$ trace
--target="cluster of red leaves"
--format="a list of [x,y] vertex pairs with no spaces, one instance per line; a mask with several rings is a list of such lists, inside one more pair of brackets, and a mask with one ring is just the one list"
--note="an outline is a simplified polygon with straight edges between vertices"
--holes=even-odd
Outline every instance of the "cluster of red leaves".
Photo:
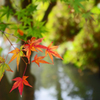
[[[27,40],[25,44],[23,44],[20,48],[22,49],[16,48],[10,52],[8,53],[13,53],[13,55],[10,60],[9,63],[11,62],[16,58],[17,58],[16,60],[17,66],[17,70],[19,70],[19,66],[20,58],[24,56],[25,58],[26,56],[28,60],[28,64],[30,64],[30,58],[31,54],[32,51],[39,52],[37,51],[43,52],[42,49],[45,49],[45,56],[42,56],[38,57],[37,54],[35,55],[34,60],[31,61],[31,62],[35,62],[40,68],[40,63],[52,64],[54,63],[53,60],[53,56],[57,57],[61,59],[64,59],[56,52],[58,51],[54,51],[59,47],[57,46],[52,46],[52,42],[53,43],[52,41],[48,47],[47,47],[43,45],[40,44],[44,38],[41,38],[37,39],[34,37],[33,37],[29,40]],[[10,92],[16,88],[18,87],[18,88],[20,95],[22,95],[23,89],[23,84],[27,85],[28,86],[32,87],[28,82],[26,79],[28,76],[24,76],[23,74],[22,78],[18,77],[17,76],[14,80],[13,78],[13,81],[17,81],[13,84],[11,91],[10,89]],[[53,63],[46,62],[48,61],[43,60],[47,55],[48,54],[52,62]],[[26,52],[24,55],[23,51]],[[22,32],[21,33],[22,35]]]

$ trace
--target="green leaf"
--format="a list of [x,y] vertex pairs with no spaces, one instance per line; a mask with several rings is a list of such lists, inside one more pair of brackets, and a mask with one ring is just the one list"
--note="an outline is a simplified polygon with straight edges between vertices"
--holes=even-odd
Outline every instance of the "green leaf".
[[[28,17],[27,20],[29,18],[30,19],[28,16],[32,15],[35,10],[36,12],[36,7],[38,6],[34,6],[31,4],[27,6],[28,7],[24,9],[20,9],[20,11],[18,11],[14,14],[18,16],[18,20],[22,19],[23,22],[24,18],[24,17]],[[25,21],[27,21],[26,19]]]
[[26,14],[25,9],[19,9],[21,10],[17,12],[14,14],[18,16],[18,20],[21,20],[19,19],[24,18],[22,17],[27,15]]
[[24,22],[24,26],[29,25],[31,25],[31,23],[33,20],[32,19],[27,17],[22,17],[24,18],[20,21]]
[[13,72],[10,68],[8,64],[5,63],[5,59],[4,58],[0,56],[0,82],[3,76],[5,71],[9,71]]
[[37,37],[41,38],[43,33],[46,33],[47,31],[46,27],[44,26],[44,22],[35,21],[34,24],[34,26],[32,27],[30,27],[26,30],[28,34],[26,35],[29,36]]
[[12,14],[13,14],[12,8],[11,10],[7,5],[7,7],[3,7],[0,11],[1,15],[0,17],[4,17],[2,16],[6,15],[8,21],[9,16]]
[[[23,24],[18,25],[20,26],[16,25],[13,25],[12,28],[14,30],[14,34],[17,38],[18,37],[16,42],[19,42],[21,39],[25,41],[27,40],[26,32],[25,31],[28,27],[27,26],[23,26]],[[24,33],[22,37],[18,32],[18,29],[22,30]]]
[[77,13],[81,12],[80,11],[80,9],[84,9],[85,11],[85,9],[81,2],[85,1],[87,0],[69,0],[67,1],[65,0],[66,3],[72,7],[70,8],[73,8],[76,12]]
[[35,5],[31,4],[27,6],[26,11],[28,15],[34,14],[33,13],[35,10],[36,12],[37,5],[33,6]]
[[[9,25],[11,24],[6,24],[2,22],[0,24],[0,29],[1,31],[5,31],[5,30],[8,26]],[[3,33],[2,32],[2,34],[3,34]]]
[[93,17],[93,13],[92,13],[89,11],[88,11],[81,16],[84,17],[87,22],[87,20],[91,20],[95,21]]

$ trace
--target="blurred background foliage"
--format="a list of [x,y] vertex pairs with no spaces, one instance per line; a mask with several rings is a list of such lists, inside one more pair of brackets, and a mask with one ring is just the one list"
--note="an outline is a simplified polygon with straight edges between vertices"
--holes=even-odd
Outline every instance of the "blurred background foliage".
[[[53,40],[53,45],[59,45],[58,51],[63,58],[64,58],[63,63],[66,64],[72,64],[76,66],[76,67],[80,69],[78,70],[81,75],[83,74],[82,71],[83,70],[89,69],[90,70],[94,73],[100,73],[100,23],[99,25],[100,19],[100,0],[0,0],[1,3],[0,8],[0,33],[1,31],[0,37],[3,37],[3,32],[6,32],[5,33],[12,42],[20,41],[21,39],[26,40],[30,37],[35,37],[39,38],[41,37],[45,37],[43,44],[46,45],[50,44]],[[38,73],[42,78],[43,80],[41,82],[39,79],[40,84],[45,84],[45,87],[49,87],[54,84],[56,83],[59,88],[59,81],[58,83],[59,78],[58,71],[59,70],[57,66],[58,62],[56,62],[55,67],[56,68],[48,67],[42,69],[43,73],[42,74]],[[0,55],[3,55],[5,47],[1,45],[2,43],[6,44],[7,39],[3,38],[3,42],[0,42],[0,51]],[[23,35],[22,35],[18,33],[18,29],[22,30],[23,31]],[[64,74],[69,73],[65,67]],[[74,79],[72,75],[69,74],[72,78],[74,82],[78,81]],[[43,78],[47,75],[48,74],[47,78]],[[85,86],[83,84],[82,90]],[[15,37],[11,36],[13,35],[17,36]],[[46,84],[47,82],[51,84]],[[86,91],[85,88],[84,91]]]
[[[74,64],[79,68],[83,69],[88,68],[92,69],[92,67],[97,68],[97,70],[99,70],[100,62],[100,56],[99,52],[100,48],[99,44],[100,40],[99,41],[100,34],[99,36],[100,28],[100,24],[99,26],[100,18],[99,19],[100,11],[100,1],[98,0],[57,0],[59,1],[51,0],[41,0],[43,1],[35,0],[30,1],[32,0],[27,1],[27,5],[25,8],[24,0],[21,1],[19,0],[18,1],[12,0],[5,1],[5,2],[1,0],[0,13],[0,29],[3,34],[2,30],[3,31],[7,32],[8,37],[9,37],[13,40],[11,41],[16,41],[16,39],[12,38],[11,33],[13,33],[17,38],[18,36],[17,41],[21,40],[19,39],[27,40],[27,38],[31,36],[40,37],[46,36],[44,43],[44,44],[48,45],[52,40],[55,46],[56,45],[60,45],[58,50],[60,54],[64,57],[64,61],[63,61],[65,64],[70,63]],[[22,35],[18,34],[18,29],[22,30],[24,34]],[[48,10],[51,4],[51,6],[52,11]],[[0,52],[2,51],[2,47],[1,46]]]
[[[11,0],[5,1],[0,0],[4,3],[0,6],[0,30],[9,33],[9,34],[6,34],[11,37],[10,33],[12,33],[19,38],[21,38],[17,40],[19,41],[20,39],[27,40],[27,37],[33,36],[37,37],[41,37],[46,36],[45,40],[46,42],[45,43],[46,45],[53,41],[54,45],[60,45],[60,47],[58,50],[64,58],[64,63],[70,63],[70,62],[74,64],[78,67],[82,69],[84,69],[91,65],[91,64],[95,66],[99,66],[99,60],[97,59],[100,59],[99,54],[99,27],[99,23],[100,17],[99,19],[100,11],[100,5],[99,0],[74,0],[76,1],[70,0],[57,0],[59,1],[51,0],[41,0],[43,1],[35,0],[30,1],[32,0],[27,1],[27,5],[25,8],[24,0],[20,1]],[[22,30],[24,34],[22,35],[18,34],[18,29]],[[50,5],[54,5],[51,7],[52,11],[48,10]]]

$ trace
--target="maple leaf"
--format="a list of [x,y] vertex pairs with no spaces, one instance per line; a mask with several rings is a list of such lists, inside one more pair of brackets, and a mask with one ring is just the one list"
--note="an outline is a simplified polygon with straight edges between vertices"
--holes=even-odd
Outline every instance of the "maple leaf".
[[40,44],[44,38],[40,38],[40,39],[35,40],[32,44],[33,47],[42,52],[44,52],[40,49],[43,48],[41,49],[46,49],[47,47],[43,45],[40,45]]
[[93,16],[94,14],[90,12],[90,10],[86,12],[81,16],[84,17],[86,21],[89,20],[95,21]]
[[27,40],[27,44],[24,44],[23,47],[23,51],[26,51],[26,58],[27,56],[29,63],[30,61],[31,51],[34,51],[39,52],[37,50],[41,51],[42,52],[41,48],[44,49],[46,49],[46,46],[40,45],[40,44],[44,38],[42,38],[35,40],[37,38],[33,37],[29,40]]
[[80,8],[84,9],[85,11],[84,5],[83,7],[82,2],[85,0],[68,0],[67,4],[70,5],[69,8],[73,8],[73,10],[75,10],[78,14],[80,12]]
[[5,59],[4,58],[0,56],[0,82],[3,76],[5,71],[9,71],[13,72],[10,68],[8,64],[5,63]]
[[23,36],[24,34],[25,33],[21,30],[19,29],[17,30],[20,35]]
[[52,64],[44,60],[41,60],[46,57],[44,56],[37,57],[37,53],[34,58],[35,59],[31,61],[34,62],[40,67],[40,63],[41,63]]
[[14,60],[16,57],[17,59],[16,58],[17,65],[17,70],[19,70],[19,67],[20,57],[25,55],[23,53],[20,49],[16,48],[14,49],[16,50],[12,50],[12,51],[8,53],[13,53],[13,55],[8,64]]
[[53,60],[53,56],[57,57],[63,60],[63,58],[59,55],[57,51],[53,51],[59,47],[57,46],[52,46],[52,42],[53,43],[52,41],[47,48],[45,52],[46,56],[48,53],[50,57],[53,63],[54,63]]
[[19,92],[21,96],[22,96],[22,95],[24,84],[30,87],[32,87],[28,82],[26,79],[28,78],[28,76],[24,76],[21,78],[22,77],[17,77],[14,79],[12,79],[12,81],[16,81],[13,85],[11,90],[10,91],[10,92],[16,88],[18,87]]

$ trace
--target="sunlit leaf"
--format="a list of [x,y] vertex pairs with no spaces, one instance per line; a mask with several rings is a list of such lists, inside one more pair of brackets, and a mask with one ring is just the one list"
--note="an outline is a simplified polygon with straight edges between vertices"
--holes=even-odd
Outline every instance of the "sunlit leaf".
[[3,76],[5,71],[9,71],[13,72],[10,68],[8,64],[5,63],[5,59],[4,58],[0,56],[0,82]]
[[87,20],[91,20],[95,21],[93,17],[94,14],[89,11],[88,11],[82,15],[85,19],[87,22]]
[[0,12],[2,12],[0,17],[3,17],[5,14],[7,18],[8,19],[11,14],[13,14],[12,8],[11,10],[8,5],[7,7],[4,6],[1,10],[0,8]]
[[48,53],[53,63],[53,56],[57,57],[63,60],[63,58],[59,55],[57,51],[53,51],[59,47],[57,46],[52,46],[52,42],[53,43],[52,41],[49,46],[47,48],[45,52],[46,56]]
[[35,40],[37,38],[33,37],[31,39],[26,42],[28,43],[23,45],[23,50],[26,51],[26,58],[27,56],[29,63],[30,61],[31,51],[34,51],[39,52],[37,50],[41,51],[42,52],[41,48],[42,49],[46,49],[46,46],[40,45],[40,44],[44,38],[42,38]]
[[16,57],[17,59],[16,58],[17,66],[17,70],[19,70],[19,67],[20,57],[25,56],[21,50],[17,48],[14,49],[16,50],[12,50],[12,51],[8,53],[13,53],[13,55],[10,60],[9,63],[12,62]]
[[72,8],[77,12],[75,13],[79,13],[80,12],[80,8],[85,10],[85,8],[82,4],[81,2],[86,1],[84,0],[67,0],[67,2],[66,3],[72,7],[70,8]]
[[41,60],[46,57],[44,56],[37,57],[37,53],[34,58],[35,59],[31,61],[34,62],[40,67],[40,63],[41,63],[52,64],[44,60]]

